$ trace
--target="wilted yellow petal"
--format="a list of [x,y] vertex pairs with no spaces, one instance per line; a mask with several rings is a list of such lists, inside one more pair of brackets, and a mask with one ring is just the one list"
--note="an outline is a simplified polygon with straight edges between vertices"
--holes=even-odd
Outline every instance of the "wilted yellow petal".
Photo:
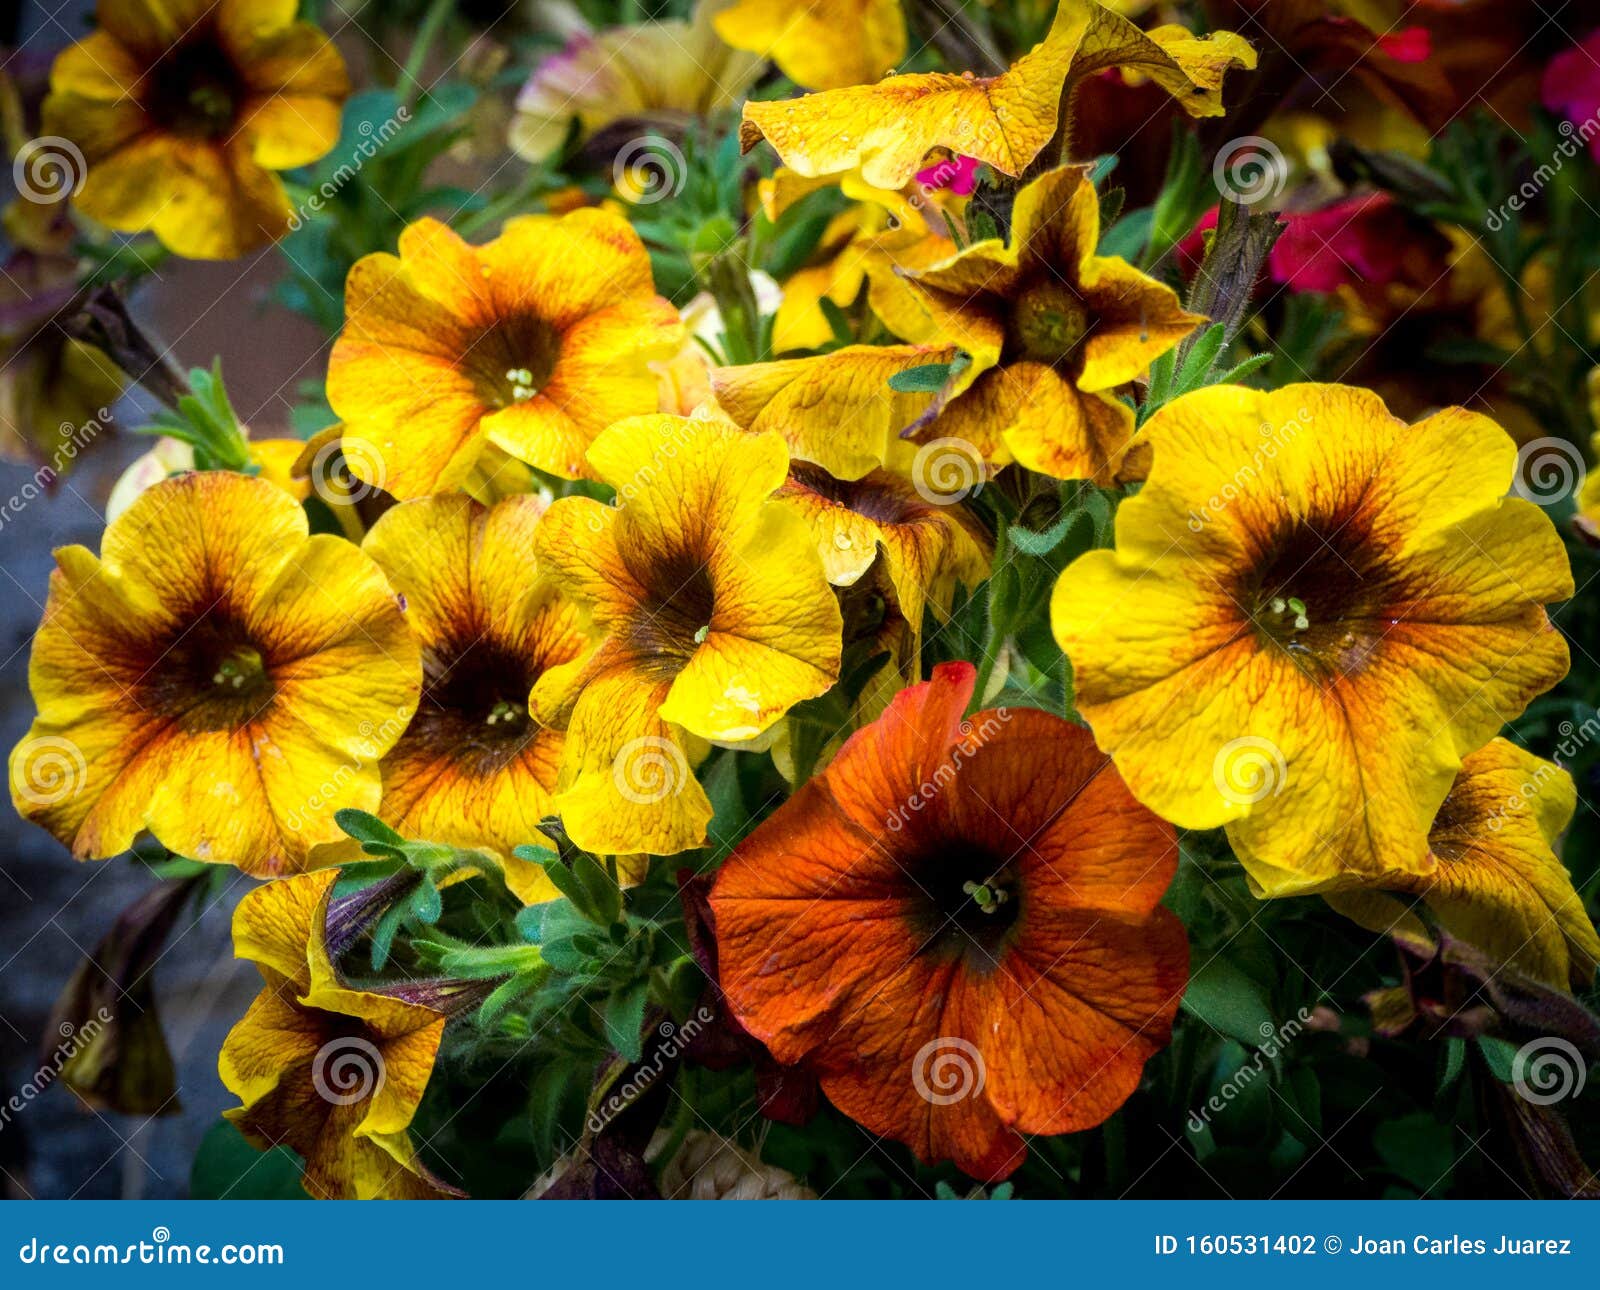
[[1060,104],[1069,98],[1071,81],[1112,66],[1132,67],[1160,82],[1192,116],[1220,113],[1220,81],[1228,66],[1254,67],[1254,54],[1246,42],[1228,32],[1205,39],[1151,38],[1125,19],[1091,0],[1061,0],[1047,37],[1001,75],[990,77],[945,73],[895,75],[875,84],[828,90],[795,100],[746,104],[740,139],[746,151],[765,138],[790,168],[806,177],[859,169],[868,184],[893,191],[909,183],[931,149],[942,148],[983,162],[1008,175],[1019,176],[1057,132]]

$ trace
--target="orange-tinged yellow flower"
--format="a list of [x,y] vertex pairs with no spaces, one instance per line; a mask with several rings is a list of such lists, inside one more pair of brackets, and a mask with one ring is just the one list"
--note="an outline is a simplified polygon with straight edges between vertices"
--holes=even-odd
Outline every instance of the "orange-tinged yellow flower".
[[959,501],[919,491],[911,477],[880,469],[853,481],[840,481],[818,466],[794,462],[788,479],[775,496],[801,513],[810,528],[829,581],[839,587],[854,586],[880,558],[900,612],[918,635],[925,608],[931,608],[938,619],[946,619],[957,583],[973,589],[988,576],[993,544],[987,531]]
[[[943,193],[925,194],[918,188],[893,193],[873,188],[852,172],[838,179],[837,188],[854,203],[831,220],[820,238],[812,261],[789,276],[773,324],[772,347],[775,352],[818,348],[831,341],[835,332],[821,301],[848,310],[869,283],[872,299],[895,282],[894,269],[926,267],[946,258],[956,249],[945,225],[946,219],[958,220],[963,203]],[[773,222],[799,199],[834,182],[828,179],[805,179],[782,170],[759,185],[763,210]]]
[[891,72],[906,54],[906,28],[900,0],[741,0],[715,16],[716,32],[731,46],[770,57],[787,77],[806,89],[823,90],[869,83]]
[[422,1166],[407,1132],[432,1072],[446,1016],[426,1006],[344,985],[329,957],[325,939],[329,899],[338,873],[328,870],[267,884],[247,894],[234,912],[233,935],[236,957],[257,963],[265,985],[224,1042],[218,1064],[222,1082],[243,1104],[224,1113],[259,1150],[288,1145],[304,1158],[303,1186],[318,1199],[433,1199],[455,1194]]
[[1111,67],[1133,68],[1158,82],[1194,117],[1221,114],[1221,83],[1229,67],[1254,67],[1254,50],[1239,36],[1223,31],[1201,40],[1180,27],[1162,27],[1147,33],[1093,0],[1062,0],[1046,38],[1000,76],[987,77],[941,72],[891,76],[877,83],[828,90],[788,101],[746,103],[740,141],[746,152],[765,138],[789,167],[805,177],[860,169],[865,181],[880,189],[897,190],[909,183],[929,152],[939,147],[981,161],[1010,176],[1020,175],[1057,133],[1061,104],[1070,100],[1071,85],[1080,78]]
[[718,407],[747,431],[780,433],[795,458],[816,463],[839,479],[854,479],[901,457],[899,433],[929,410],[934,396],[924,392],[897,392],[888,384],[892,376],[923,366],[948,366],[957,356],[955,345],[853,345],[822,355],[712,370],[711,385]]
[[572,479],[585,476],[584,452],[612,420],[657,410],[657,379],[648,364],[674,354],[682,338],[677,311],[654,293],[649,257],[639,237],[621,216],[604,209],[579,209],[563,216],[528,215],[509,220],[499,238],[471,247],[445,225],[428,218],[411,225],[400,235],[398,256],[375,252],[355,264],[346,282],[346,324],[330,356],[327,393],[346,435],[371,445],[373,461],[348,457],[355,474],[404,500],[453,489],[467,479],[486,441],[546,472]]
[[321,30],[297,20],[294,0],[99,0],[99,29],[57,57],[43,111],[44,133],[63,136],[80,149],[89,167],[74,200],[79,210],[119,232],[152,232],[172,251],[195,259],[231,258],[247,253],[286,233],[292,214],[283,183],[274,172],[311,164],[335,146],[349,84],[342,57]]
[[422,643],[423,691],[415,716],[383,763],[382,818],[404,835],[487,852],[499,861],[514,892],[528,903],[558,895],[539,867],[512,856],[514,847],[539,840],[538,821],[555,813],[553,798],[565,735],[531,720],[528,697],[540,674],[581,657],[590,643],[574,606],[536,579],[531,554],[545,503],[535,496],[514,497],[488,509],[461,493],[404,503],[386,512],[362,543],[405,600],[408,620]]
[[544,673],[534,688],[531,705],[535,719],[569,723],[556,805],[574,842],[594,852],[671,854],[701,844],[712,812],[707,796],[689,773],[684,736],[735,743],[760,735],[797,703],[827,691],[839,675],[842,618],[806,524],[792,508],[771,499],[788,475],[788,454],[775,434],[748,434],[723,418],[658,415],[623,420],[602,434],[589,451],[590,464],[618,492],[615,506],[576,496],[554,502],[541,524],[536,543],[540,569],[588,607],[603,639],[583,661]]
[[372,559],[333,535],[307,536],[306,514],[291,496],[267,481],[224,471],[172,478],[146,491],[104,532],[100,557],[77,545],[58,549],[44,619],[34,639],[29,684],[40,711],[11,758],[11,791],[18,812],[48,828],[82,859],[120,854],[145,828],[176,853],[269,877],[314,866],[317,846],[343,838],[332,817],[343,806],[375,811],[379,797],[378,764],[409,718],[420,688],[420,654],[391,588]]
[[1077,706],[1140,799],[1183,828],[1227,827],[1235,851],[1264,895],[1301,891],[1341,874],[1432,873],[1427,833],[1463,761],[1567,670],[1567,648],[1543,606],[1570,597],[1573,585],[1562,543],[1542,510],[1506,495],[1514,475],[1516,446],[1485,417],[1451,408],[1408,427],[1368,391],[1333,385],[1299,385],[1268,393],[1224,385],[1195,392],[1159,411],[1146,428],[1155,457],[1148,482],[1117,511],[1115,551],[1089,552],[1063,573],[1051,603],[1054,632],[1072,662]]
[[1319,888],[1330,904],[1372,930],[1432,942],[1413,904],[1419,900],[1443,929],[1521,971],[1561,989],[1587,986],[1600,959],[1600,940],[1554,847],[1575,813],[1576,789],[1567,772],[1499,737],[1467,756],[1431,828],[1428,841],[1435,864],[1427,874],[1403,871],[1361,877],[1343,876]]
[[539,63],[518,95],[509,142],[518,154],[531,161],[545,161],[561,147],[576,120],[580,140],[591,137],[606,126],[621,120],[680,122],[686,116],[703,116],[735,106],[763,69],[762,58],[730,47],[713,28],[714,17],[727,0],[698,0],[691,20],[667,19],[619,26],[596,33],[583,32]]
[[1046,174],[1017,193],[1009,242],[992,239],[973,244],[940,264],[899,274],[909,292],[876,302],[891,327],[909,341],[955,343],[968,357],[941,391],[941,401],[952,399],[925,434],[972,443],[991,466],[1016,461],[1030,469],[1062,479],[1094,478],[1109,483],[1131,444],[1135,428],[1132,408],[1109,393],[1134,379],[1205,320],[1183,310],[1175,293],[1118,257],[1096,255],[1099,232],[1098,198],[1085,170],[1071,167]]

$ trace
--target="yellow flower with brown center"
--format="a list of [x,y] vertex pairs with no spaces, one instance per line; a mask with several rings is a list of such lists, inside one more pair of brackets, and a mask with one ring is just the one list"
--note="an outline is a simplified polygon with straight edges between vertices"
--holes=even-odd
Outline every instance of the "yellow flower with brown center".
[[1183,310],[1175,293],[1119,258],[1096,255],[1099,233],[1099,200],[1084,168],[1070,167],[1047,174],[1018,192],[1009,241],[985,240],[930,268],[901,272],[908,293],[874,301],[892,328],[910,342],[954,342],[969,356],[940,394],[950,401],[924,435],[960,439],[974,446],[992,466],[1017,461],[1028,468],[1062,479],[1095,478],[1109,483],[1133,439],[1133,409],[1110,392],[1132,381],[1205,320]]
[[165,847],[196,860],[232,864],[258,877],[311,868],[318,845],[343,839],[332,817],[339,808],[377,809],[380,758],[399,736],[415,705],[420,686],[420,652],[379,566],[357,548],[328,534],[309,537],[305,511],[286,493],[268,481],[222,471],[176,476],[145,491],[103,534],[100,558],[78,545],[58,549],[42,624],[34,639],[29,681],[39,714],[10,759],[11,791],[16,810],[54,833],[81,859],[116,856],[148,828]]
[[854,586],[880,558],[893,589],[897,608],[918,638],[925,608],[931,608],[939,621],[946,619],[957,583],[972,589],[988,577],[993,543],[983,525],[958,500],[924,496],[909,477],[879,469],[853,481],[838,481],[819,466],[798,462],[791,465],[789,478],[775,495],[806,518],[830,583],[839,587]]
[[407,1132],[432,1072],[446,1016],[420,1004],[344,985],[330,959],[326,942],[328,903],[338,874],[332,870],[269,883],[247,894],[234,912],[233,935],[236,957],[256,962],[264,982],[262,991],[224,1041],[218,1063],[222,1082],[243,1104],[224,1113],[253,1145],[263,1150],[286,1144],[304,1157],[303,1185],[317,1199],[433,1199],[455,1194],[422,1166]]
[[293,214],[282,182],[274,172],[310,164],[330,151],[339,137],[341,106],[350,88],[343,59],[321,30],[295,19],[297,6],[287,0],[99,0],[99,29],[57,57],[43,111],[44,132],[65,137],[81,150],[89,169],[73,201],[87,215],[120,232],[152,232],[176,254],[199,259],[229,258],[245,254],[285,234]]
[[939,148],[986,163],[1006,175],[1019,177],[1058,132],[1062,105],[1070,102],[1072,86],[1081,78],[1115,66],[1133,70],[1162,85],[1191,116],[1220,116],[1222,79],[1231,67],[1255,67],[1255,54],[1248,43],[1233,33],[1219,31],[1201,40],[1179,26],[1166,26],[1146,32],[1094,0],[1061,0],[1046,38],[997,77],[945,72],[895,75],[873,84],[831,89],[794,100],[746,103],[740,141],[746,152],[765,138],[789,167],[805,177],[860,169],[867,184],[893,191],[908,185],[930,151]]
[[1414,907],[1419,900],[1443,929],[1520,971],[1561,989],[1586,987],[1600,961],[1600,941],[1568,873],[1554,849],[1576,808],[1576,789],[1569,773],[1499,737],[1467,756],[1431,828],[1428,841],[1436,865],[1426,874],[1402,871],[1363,877],[1342,876],[1319,889],[1331,905],[1370,929],[1431,944],[1432,939]]
[[654,291],[648,252],[624,218],[606,209],[581,209],[562,216],[525,215],[508,221],[498,239],[471,247],[445,225],[428,218],[411,225],[400,235],[398,256],[375,252],[355,264],[346,282],[346,324],[330,356],[327,393],[349,439],[364,441],[372,450],[348,461],[359,476],[404,500],[453,489],[466,480],[486,442],[552,475],[585,477],[584,453],[597,434],[617,418],[656,411],[660,395],[650,361],[672,357],[683,339],[677,311]]
[[568,832],[578,845],[593,852],[670,854],[702,844],[712,807],[689,771],[684,736],[734,743],[761,735],[798,702],[827,692],[839,675],[842,619],[807,525],[791,507],[771,499],[788,475],[788,455],[776,434],[747,434],[723,418],[661,415],[623,420],[600,436],[588,453],[591,467],[617,490],[615,505],[575,496],[552,504],[537,533],[539,567],[589,609],[603,639],[587,659],[546,672],[536,684],[530,704],[536,720],[568,722],[567,739],[556,804]]
[[872,82],[891,72],[906,54],[906,28],[900,0],[755,0],[741,0],[716,15],[714,22],[717,33],[733,47],[769,56],[786,76],[805,89],[823,90]]
[[1226,827],[1235,851],[1264,895],[1292,894],[1342,874],[1433,873],[1427,834],[1463,760],[1566,673],[1569,652],[1543,606],[1570,597],[1573,585],[1561,539],[1538,507],[1506,496],[1515,471],[1516,445],[1485,417],[1451,408],[1408,427],[1369,392],[1337,385],[1297,385],[1269,393],[1228,386],[1200,390],[1165,407],[1146,426],[1154,461],[1146,486],[1117,510],[1115,550],[1089,552],[1063,573],[1051,603],[1054,632],[1072,662],[1077,706],[1140,800],[1184,828]]
[[527,698],[543,672],[581,657],[590,643],[574,606],[536,579],[530,555],[545,503],[534,495],[510,498],[488,509],[461,493],[400,504],[383,515],[362,543],[406,601],[407,618],[422,644],[424,688],[415,717],[383,762],[382,818],[404,835],[489,852],[499,861],[514,892],[528,903],[558,895],[539,867],[512,856],[514,847],[539,840],[538,821],[555,813],[553,798],[565,735],[532,720]]

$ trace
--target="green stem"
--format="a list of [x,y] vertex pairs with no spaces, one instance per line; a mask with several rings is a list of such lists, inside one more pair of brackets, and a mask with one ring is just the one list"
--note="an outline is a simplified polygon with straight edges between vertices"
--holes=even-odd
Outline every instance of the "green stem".
[[432,0],[413,41],[398,86],[402,102],[410,108],[423,91],[421,76],[434,39],[454,11],[454,0]]

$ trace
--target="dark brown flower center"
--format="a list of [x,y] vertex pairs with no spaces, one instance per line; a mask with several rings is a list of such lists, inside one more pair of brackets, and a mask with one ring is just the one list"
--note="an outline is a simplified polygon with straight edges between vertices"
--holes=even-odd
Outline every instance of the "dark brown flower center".
[[528,713],[528,696],[541,671],[536,662],[486,637],[464,644],[449,643],[427,647],[424,656],[424,685],[422,697],[406,736],[432,752],[449,753],[464,774],[485,774],[500,770],[522,753],[540,729]]
[[554,373],[560,353],[560,334],[545,320],[533,315],[521,315],[502,320],[482,333],[464,359],[471,371],[481,399],[490,408],[501,409],[531,400],[549,383]]
[[637,653],[664,675],[675,675],[705,640],[713,621],[716,605],[715,589],[708,565],[688,550],[655,559],[647,569],[634,571],[648,591],[630,635]]
[[923,941],[925,952],[961,958],[979,970],[990,970],[996,965],[1018,921],[1022,906],[1022,888],[1011,860],[984,845],[960,839],[951,839],[923,845],[904,865],[914,889],[921,894],[915,929]]
[[1095,319],[1085,302],[1072,287],[1053,276],[1044,276],[1026,285],[1013,303],[1007,340],[1012,357],[1025,358],[1055,366],[1065,366],[1077,357],[1082,344],[1094,326]]
[[140,685],[140,701],[152,710],[172,718],[184,732],[238,730],[260,716],[274,700],[276,692],[268,659],[239,623],[220,611],[208,612],[164,646]]
[[239,112],[249,92],[243,76],[214,34],[200,31],[168,50],[145,75],[145,108],[163,129],[175,134],[204,139],[221,139],[233,131]]
[[1381,640],[1390,588],[1381,557],[1359,518],[1340,517],[1330,522],[1302,518],[1272,540],[1254,568],[1247,573],[1237,599],[1249,615],[1251,626],[1260,640],[1284,651],[1305,669],[1323,676],[1348,675],[1364,669]]

